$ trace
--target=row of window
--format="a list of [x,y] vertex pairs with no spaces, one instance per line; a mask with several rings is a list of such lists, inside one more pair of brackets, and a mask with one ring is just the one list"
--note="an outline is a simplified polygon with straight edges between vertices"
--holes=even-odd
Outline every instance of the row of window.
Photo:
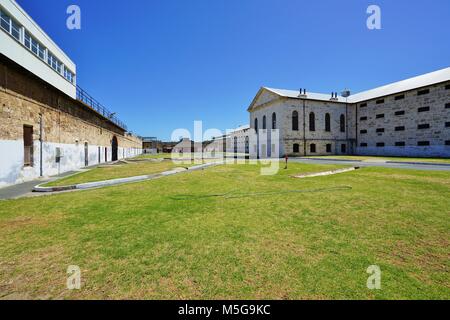
[[[417,109],[418,113],[427,112],[431,110],[429,106],[425,106],[427,107],[421,107]],[[396,117],[397,116],[405,115],[405,111],[403,110],[399,110],[401,111],[397,111],[394,113]],[[376,120],[377,119],[385,118],[385,114],[377,114],[376,116]],[[360,121],[367,121],[369,117],[365,116],[361,116],[363,117],[360,117]],[[450,103],[447,103],[445,106],[446,110],[450,108]]]
[[[431,145],[430,141],[418,141],[417,144],[417,146],[429,146]],[[397,147],[402,147],[406,146],[406,142],[402,141],[398,141],[400,142],[395,142],[394,146],[395,145]],[[377,144],[376,142],[376,147],[384,147],[386,146],[384,142],[378,142]],[[368,147],[368,143],[362,143],[361,142],[360,147]],[[450,145],[450,140],[446,140],[448,141],[445,141],[445,145]]]
[[[317,148],[316,144],[311,144],[310,143],[309,148],[310,153],[315,153],[317,152]],[[293,153],[300,153],[300,145],[298,144],[294,144],[293,147]],[[326,147],[326,151],[327,153],[331,153],[332,151],[332,144],[326,144],[325,147]],[[345,144],[341,144],[341,153],[346,153],[347,151],[347,145]]]
[[[418,130],[429,129],[431,128],[431,125],[429,124],[419,124],[417,127]],[[406,130],[405,126],[398,126],[393,129],[397,132]],[[377,128],[376,131],[376,133],[384,133],[386,129],[382,128]],[[369,130],[363,129],[361,131],[360,129],[360,134],[367,134]],[[445,127],[448,128],[450,127],[450,122],[445,122]]]
[[67,80],[72,83],[74,83],[74,74],[43,45],[37,40],[22,26],[18,24],[18,23],[2,10],[0,8],[0,27],[5,31],[10,34],[13,38],[23,45],[40,59],[45,62],[53,69],[61,75]]
[[[417,91],[417,96],[421,96],[426,95],[430,93],[430,89],[421,89]],[[405,94],[399,94],[394,97],[394,100],[397,101],[405,99]],[[376,100],[376,104],[381,104],[385,103],[385,99],[384,98]],[[363,108],[367,107],[367,103],[362,103],[358,106],[361,108]],[[446,84],[448,85],[445,85],[445,90],[450,90],[450,84]]]
[[[292,131],[299,131],[299,115],[297,111],[293,111],[292,116]],[[309,131],[316,131],[316,117],[314,112],[309,113]],[[329,113],[325,113],[325,132],[331,132],[331,116]],[[342,114],[340,117],[340,132],[346,132],[346,122],[345,115]],[[272,124],[271,129],[277,129],[277,118],[276,113],[272,113]],[[266,116],[263,116],[262,125],[263,130],[267,129],[267,121]],[[259,128],[258,118],[255,118],[254,123],[254,127],[257,132]]]

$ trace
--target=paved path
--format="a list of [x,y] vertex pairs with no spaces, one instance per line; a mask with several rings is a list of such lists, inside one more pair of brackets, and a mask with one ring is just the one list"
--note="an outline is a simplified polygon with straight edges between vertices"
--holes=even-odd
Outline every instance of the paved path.
[[11,199],[19,198],[32,192],[33,188],[38,185],[44,183],[55,180],[56,178],[60,178],[76,173],[76,171],[70,171],[54,177],[48,178],[39,179],[23,183],[0,189],[0,200]]
[[372,162],[366,161],[362,162],[358,161],[346,160],[320,159],[321,160],[314,159],[296,158],[292,158],[288,161],[294,162],[312,164],[320,164],[347,165],[363,167],[380,167],[402,169],[427,170],[432,171],[450,171],[450,166],[448,165],[435,163],[425,164],[402,163],[378,162]]

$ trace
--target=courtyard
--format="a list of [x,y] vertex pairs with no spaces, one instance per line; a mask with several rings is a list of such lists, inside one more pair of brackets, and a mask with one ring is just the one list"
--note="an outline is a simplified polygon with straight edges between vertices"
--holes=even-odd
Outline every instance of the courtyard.
[[[296,180],[292,175],[326,171],[347,166],[291,163],[288,169],[271,176],[261,176],[259,165],[229,164],[160,179],[99,189],[3,201],[0,205],[0,298],[63,299],[450,299],[449,255],[450,171],[426,171],[370,167],[344,174]],[[365,270],[372,265],[379,265],[382,271],[381,290],[369,290],[366,285],[368,275]],[[67,269],[71,264],[81,268],[81,290],[66,289]],[[118,174],[112,168],[108,175]]]

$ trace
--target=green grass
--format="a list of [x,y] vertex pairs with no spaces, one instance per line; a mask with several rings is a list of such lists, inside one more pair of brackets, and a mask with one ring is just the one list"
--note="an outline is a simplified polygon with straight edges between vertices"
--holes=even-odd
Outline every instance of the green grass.
[[344,156],[337,155],[333,156],[310,156],[305,158],[312,158],[335,159],[350,160],[373,161],[388,161],[411,162],[422,162],[441,163],[445,163],[450,164],[450,159],[446,158],[417,158],[399,157],[395,157],[373,156]]
[[171,159],[171,153],[160,153],[156,154],[143,154],[135,158],[138,159],[161,159],[165,158],[167,159]]
[[[366,168],[345,174],[307,179],[294,179],[289,176],[298,173],[325,171],[339,166],[291,164],[288,170],[281,170],[276,176],[261,176],[257,165],[226,165],[157,180],[87,191],[67,193],[58,195],[0,202],[0,297],[14,294],[28,298],[103,299],[351,299],[450,299],[449,261],[450,205],[450,173],[379,168]],[[68,265],[79,265],[82,272],[82,288],[79,292],[65,289]],[[380,265],[382,272],[382,290],[373,291],[366,289],[367,266]],[[274,194],[267,196],[251,196],[251,193],[328,188],[351,185],[351,190]],[[198,197],[229,192],[242,197]],[[195,196],[188,200],[177,200],[181,194]]]
[[133,162],[125,164],[107,165],[99,166],[91,170],[73,175],[43,185],[49,187],[58,186],[66,186],[84,183],[107,180],[152,174],[167,171],[179,167],[187,167],[191,165],[189,164],[175,163],[168,160],[167,161],[157,162]]

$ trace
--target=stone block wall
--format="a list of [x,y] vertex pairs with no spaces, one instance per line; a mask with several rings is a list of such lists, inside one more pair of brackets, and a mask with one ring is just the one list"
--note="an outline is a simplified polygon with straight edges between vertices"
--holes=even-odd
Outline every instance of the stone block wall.
[[[359,103],[356,105],[358,122],[357,129],[357,154],[364,155],[405,156],[418,157],[450,157],[450,124],[450,93],[449,82],[396,94]],[[428,142],[430,145],[420,145]]]

